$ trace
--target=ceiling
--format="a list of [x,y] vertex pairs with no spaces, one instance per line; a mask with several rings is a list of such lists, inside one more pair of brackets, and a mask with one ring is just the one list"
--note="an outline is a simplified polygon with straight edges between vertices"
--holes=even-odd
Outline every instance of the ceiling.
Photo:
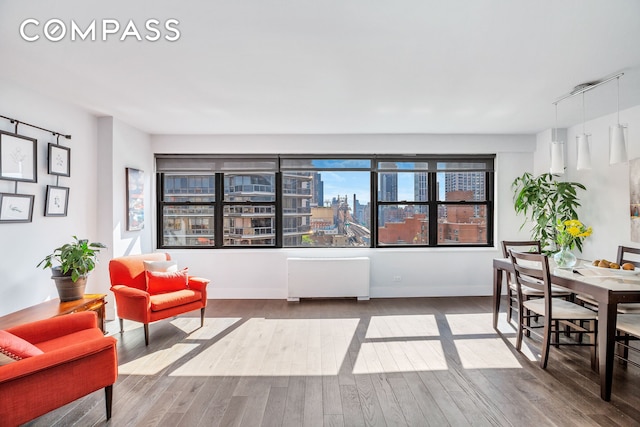
[[[99,1],[0,0],[0,79],[76,104],[99,116],[109,115],[151,134],[473,133],[532,134],[555,126],[554,101],[571,91],[575,85],[625,72],[620,81],[620,108],[640,105],[640,0],[548,0],[526,1],[492,0],[281,0]],[[615,80],[585,94],[585,112],[587,119],[616,111],[616,85]],[[174,35],[163,29],[159,41],[137,41],[133,35],[119,41],[130,19],[142,37],[154,35],[145,29],[145,21],[177,19],[180,38],[172,43],[162,37]],[[576,96],[558,104],[559,127],[576,124],[582,121],[582,96]],[[59,43],[44,38],[44,25],[52,18],[60,19],[69,31]],[[69,40],[72,20],[84,31],[94,19],[97,23],[96,40]],[[112,18],[122,24],[119,32],[102,41],[101,23]],[[39,41],[27,42],[19,35],[20,24],[30,17],[41,23],[27,26],[27,36],[40,35]]]

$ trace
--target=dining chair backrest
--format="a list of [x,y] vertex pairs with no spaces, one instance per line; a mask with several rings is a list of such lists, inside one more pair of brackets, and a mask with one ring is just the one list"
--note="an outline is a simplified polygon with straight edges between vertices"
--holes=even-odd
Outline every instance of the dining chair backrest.
[[[515,250],[519,252],[534,253],[541,253],[541,245],[540,241],[516,241],[504,240],[501,242],[502,246],[502,250],[504,258],[509,258],[509,250]],[[507,273],[507,278],[509,283],[514,283],[515,280],[510,273]]]
[[551,282],[548,258],[545,254],[526,253],[510,250],[509,254],[515,273],[515,281],[519,299],[522,300],[522,287],[529,287],[544,292],[546,311],[547,315],[551,317]]
[[621,265],[628,262],[633,264],[637,267],[640,267],[640,248],[635,248],[623,246],[618,246],[617,262],[620,266]]

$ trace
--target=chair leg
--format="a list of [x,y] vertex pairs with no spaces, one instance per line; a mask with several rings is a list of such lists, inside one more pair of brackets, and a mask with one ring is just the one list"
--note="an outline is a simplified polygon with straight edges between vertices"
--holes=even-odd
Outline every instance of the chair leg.
[[511,286],[510,287],[508,283],[507,286],[507,296],[509,304],[508,303],[507,312],[507,323],[511,322],[512,317],[513,313],[513,298]]
[[123,319],[121,318],[119,318],[120,333],[122,334],[124,332],[123,323]]
[[546,369],[548,360],[548,356],[550,347],[550,336],[552,332],[551,329],[551,319],[545,316],[544,323],[544,330],[543,341],[541,351],[541,356],[540,365],[542,369]]
[[205,313],[205,308],[203,308],[205,307],[201,308],[201,327],[205,326],[204,325]]
[[106,417],[108,421],[111,417],[112,411],[112,399],[113,385],[108,385],[110,386],[105,387],[105,393],[106,413]]
[[[591,367],[592,371],[598,371],[597,344],[597,339],[596,332],[594,332],[589,334],[589,338],[590,344],[594,344],[591,348]],[[593,331],[597,331],[597,321],[588,321],[589,329]]]
[[144,325],[145,344],[147,347],[149,344],[149,326],[146,322]]
[[622,358],[620,362],[621,365],[626,367],[627,366],[627,362],[629,355],[629,349],[628,347],[630,343],[629,339],[630,335],[626,333],[625,332],[623,340],[622,341],[622,349],[621,353]]
[[560,336],[560,324],[558,320],[555,320],[554,323],[554,339],[555,347],[558,348],[559,348]]
[[518,320],[517,329],[516,348],[519,352],[521,349],[523,333],[524,311],[523,306],[520,306],[518,310]]

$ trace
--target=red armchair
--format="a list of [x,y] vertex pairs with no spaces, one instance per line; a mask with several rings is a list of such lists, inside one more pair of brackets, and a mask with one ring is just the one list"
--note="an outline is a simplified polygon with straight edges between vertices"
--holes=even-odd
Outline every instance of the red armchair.
[[115,294],[117,313],[120,323],[120,332],[123,333],[123,319],[133,320],[144,324],[145,345],[149,345],[149,323],[198,309],[201,309],[201,326],[203,326],[205,310],[207,303],[207,293],[206,288],[209,280],[188,275],[188,280],[184,289],[169,291],[165,290],[155,291],[147,288],[144,261],[167,261],[171,259],[168,253],[151,253],[147,254],[125,256],[113,259],[109,262],[109,268],[111,283],[111,291]]
[[5,331],[24,340],[38,348],[42,353],[0,366],[0,425],[9,426],[22,424],[102,388],[105,389],[107,419],[111,418],[112,388],[118,376],[116,341],[113,337],[105,337],[97,324],[96,312],[88,311],[61,316],[17,326]]

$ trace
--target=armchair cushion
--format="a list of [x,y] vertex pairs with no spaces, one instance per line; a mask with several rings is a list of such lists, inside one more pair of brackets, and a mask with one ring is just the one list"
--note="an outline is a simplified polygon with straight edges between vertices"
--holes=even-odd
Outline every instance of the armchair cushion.
[[155,312],[173,308],[186,304],[200,301],[202,297],[200,292],[188,289],[184,289],[179,291],[158,294],[150,296],[151,306],[151,310]]
[[163,272],[145,271],[147,284],[147,290],[151,295],[188,289],[188,268],[184,268],[183,270],[174,272]]
[[43,354],[42,350],[23,339],[8,332],[0,329],[0,366],[30,357]]

